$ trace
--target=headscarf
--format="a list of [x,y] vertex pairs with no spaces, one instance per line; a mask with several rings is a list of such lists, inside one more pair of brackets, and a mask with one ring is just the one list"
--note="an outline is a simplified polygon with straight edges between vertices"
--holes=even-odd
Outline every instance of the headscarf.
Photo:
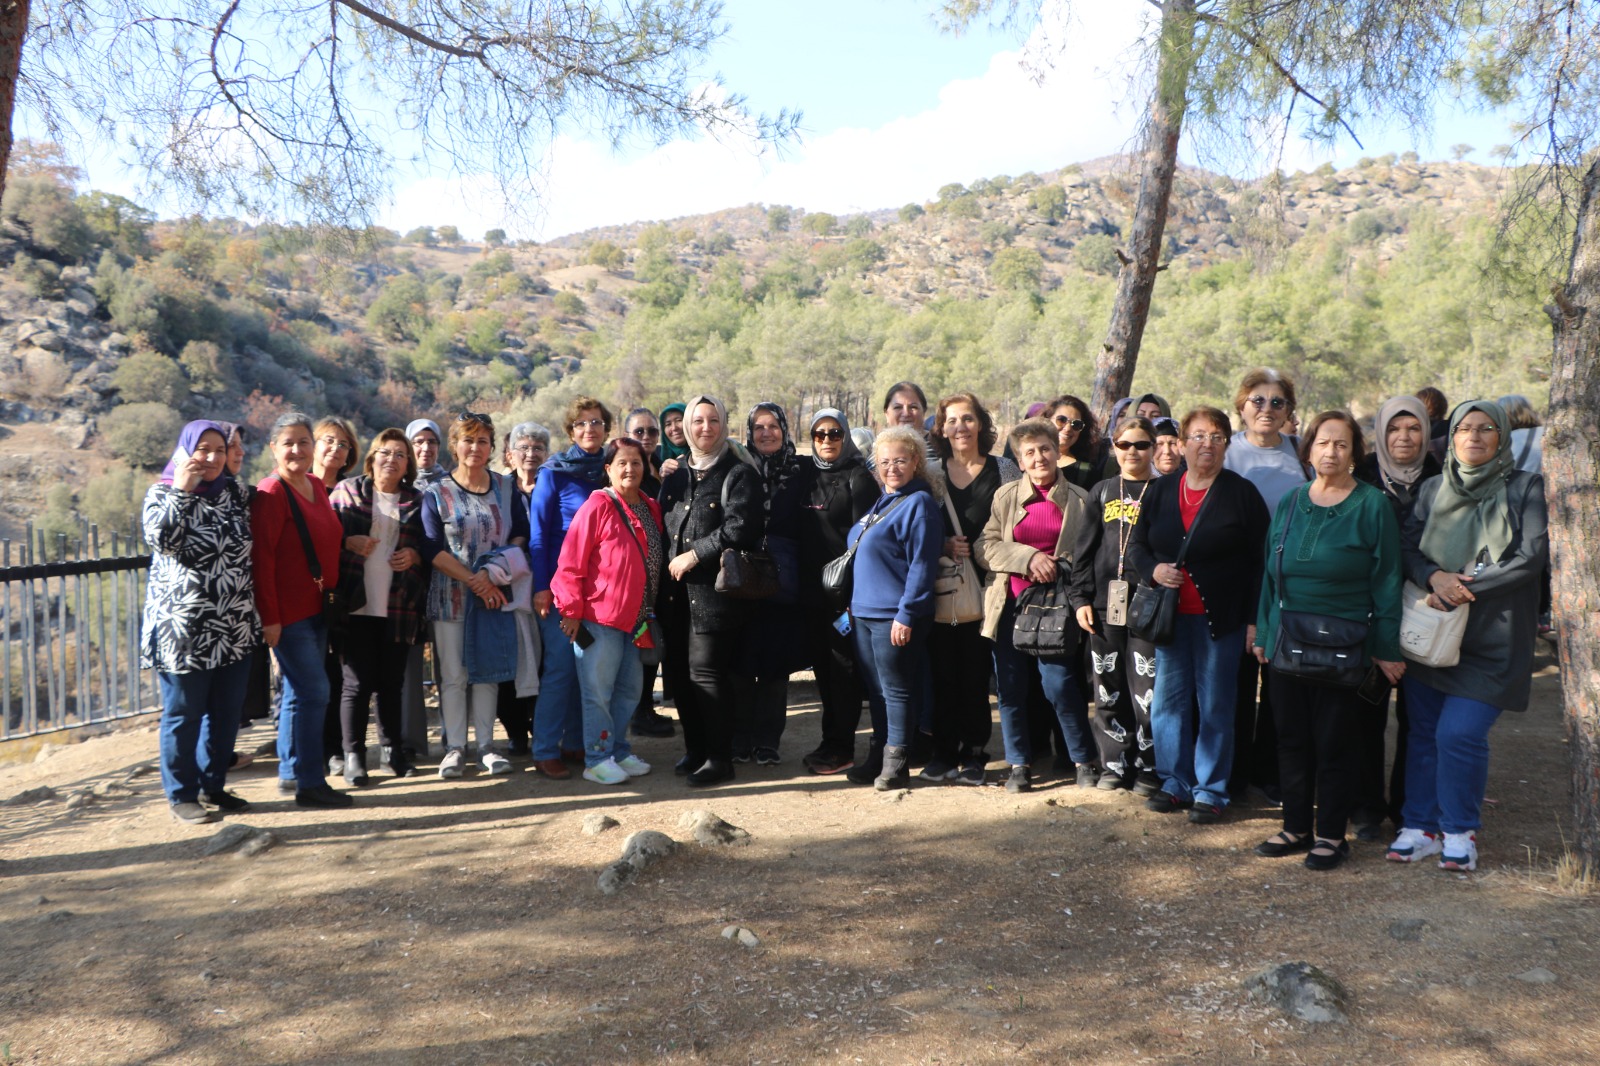
[[[748,464],[758,471],[763,472],[755,458],[745,446],[731,439],[728,433],[726,407],[720,400],[705,394],[699,394],[692,397],[684,404],[685,436],[688,443],[689,466],[698,471],[710,470],[730,449],[739,460]],[[709,404],[717,411],[723,431],[718,442],[708,451],[701,451],[695,447],[689,428],[690,413],[700,404]]]
[[1146,403],[1152,403],[1157,404],[1161,417],[1172,418],[1170,406],[1166,400],[1158,394],[1148,393],[1133,398],[1132,404],[1136,409]]
[[[671,403],[661,409],[658,420],[662,428],[662,434],[661,443],[658,447],[657,459],[658,463],[671,459],[681,459],[689,454],[689,449],[685,446],[677,445],[668,440],[665,431],[666,417],[669,412],[678,412],[685,423],[687,419],[685,405],[681,403]],[[686,435],[687,427],[683,426],[683,430]]]
[[[796,448],[791,436],[785,412],[780,404],[764,400],[753,407],[747,417],[747,443],[753,460],[765,483],[768,509],[784,484],[797,470]],[[780,430],[782,443],[778,451],[768,457],[757,451],[754,445],[754,429],[756,416],[762,412],[770,413],[776,418]]]
[[823,461],[813,453],[812,460],[817,468],[823,470],[837,469],[846,465],[853,459],[860,457],[862,453],[852,435],[852,431],[847,418],[841,410],[826,407],[815,412],[810,422],[809,431],[814,432],[819,421],[825,418],[830,418],[837,422],[843,434],[841,444],[842,448],[839,458],[831,462]]
[[1152,422],[1156,437],[1166,436],[1181,437],[1181,429],[1178,422],[1169,416],[1155,418]]
[[1132,397],[1126,397],[1116,401],[1110,411],[1107,423],[1107,434],[1113,433],[1123,416],[1135,402]]
[[[211,431],[218,433],[226,444],[229,432],[218,422],[207,420],[196,420],[185,425],[180,433],[176,449],[161,474],[160,483],[173,486],[178,468],[188,461],[204,432]],[[228,473],[225,460],[220,474],[210,481],[202,481],[193,491],[202,497],[214,498],[224,491],[233,476]]]
[[[1484,399],[1459,403],[1449,418],[1450,449],[1443,466],[1442,483],[1426,522],[1420,545],[1423,553],[1443,570],[1458,572],[1472,561],[1480,549],[1487,548],[1492,559],[1499,560],[1512,541],[1507,498],[1507,481],[1516,464],[1511,449],[1508,417],[1498,404]],[[1464,466],[1456,456],[1454,442],[1457,428],[1464,417],[1474,411],[1485,413],[1499,430],[1497,451],[1489,461],[1478,467]]]
[[[1420,399],[1409,395],[1392,397],[1380,406],[1375,422],[1375,449],[1378,465],[1386,485],[1404,503],[1409,502],[1412,491],[1417,487],[1428,454],[1427,441],[1430,423],[1425,406]],[[1390,423],[1400,414],[1410,415],[1418,420],[1422,433],[1416,458],[1408,464],[1400,465],[1389,453],[1387,440]]]
[[214,424],[223,431],[225,443],[230,446],[239,438],[240,432],[240,428],[238,424],[230,422],[218,421]]
[[1036,401],[1028,406],[1024,415],[1024,419],[1030,419],[1038,416],[1048,408],[1048,403],[1043,401]]
[[540,468],[540,475],[550,472],[562,474],[597,489],[605,486],[604,450],[591,454],[575,443],[571,447],[545,462]]
[[423,429],[431,429],[442,450],[445,444],[446,438],[439,426],[435,421],[425,418],[419,418],[408,423],[405,429],[405,434],[408,442],[414,439],[417,434]]

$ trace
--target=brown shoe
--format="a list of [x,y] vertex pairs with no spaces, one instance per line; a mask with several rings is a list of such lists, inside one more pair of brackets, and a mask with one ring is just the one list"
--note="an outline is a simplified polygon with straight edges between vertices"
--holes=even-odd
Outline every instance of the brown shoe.
[[534,765],[535,769],[552,779],[565,779],[571,776],[571,772],[563,760],[559,759],[546,759],[537,761]]

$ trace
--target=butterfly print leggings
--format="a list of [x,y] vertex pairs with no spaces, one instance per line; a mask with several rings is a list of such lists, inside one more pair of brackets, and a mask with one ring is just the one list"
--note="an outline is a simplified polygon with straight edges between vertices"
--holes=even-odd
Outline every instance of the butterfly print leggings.
[[1155,676],[1155,647],[1149,642],[1130,635],[1126,627],[1100,624],[1090,636],[1090,681],[1094,701],[1093,730],[1104,772],[1120,776],[1130,788],[1138,772],[1153,773],[1155,768],[1150,712]]

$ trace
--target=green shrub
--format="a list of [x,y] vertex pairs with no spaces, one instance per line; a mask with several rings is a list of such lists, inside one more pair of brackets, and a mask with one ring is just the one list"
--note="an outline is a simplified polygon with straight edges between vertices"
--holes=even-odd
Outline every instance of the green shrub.
[[[189,382],[179,364],[169,357],[150,351],[139,351],[125,358],[112,374],[112,385],[117,388],[124,403],[152,403],[174,408],[183,406],[189,395]],[[186,350],[195,346],[192,342]]]
[[137,402],[122,405],[114,409],[101,420],[101,428],[113,453],[138,467],[155,468],[163,466],[170,457],[184,423],[183,417],[169,406],[154,402]]
[[574,293],[562,291],[553,296],[553,308],[561,315],[571,318],[580,318],[586,313],[587,309],[585,302]]
[[19,251],[11,267],[12,276],[33,296],[46,299],[60,295],[62,291],[60,266],[51,261],[35,259],[25,253]]
[[1104,234],[1090,234],[1079,240],[1073,251],[1074,262],[1082,269],[1098,274],[1115,275],[1119,273],[1121,264],[1117,256],[1117,245],[1113,238]]
[[129,532],[138,524],[144,496],[151,482],[150,474],[137,471],[118,462],[87,482],[78,502],[78,509],[84,518],[104,531]]

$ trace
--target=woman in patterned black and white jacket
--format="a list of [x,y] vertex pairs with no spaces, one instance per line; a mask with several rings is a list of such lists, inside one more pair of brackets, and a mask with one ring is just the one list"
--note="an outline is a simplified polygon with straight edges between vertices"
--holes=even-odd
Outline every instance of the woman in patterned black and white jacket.
[[153,552],[143,622],[142,655],[144,665],[157,671],[163,706],[160,734],[161,776],[174,818],[193,825],[212,821],[212,812],[199,801],[228,812],[246,809],[248,802],[224,790],[253,651],[263,640],[253,592],[251,527],[247,489],[225,471],[229,443],[222,427],[211,421],[196,421],[186,425],[160,481],[149,489],[142,510],[142,529]]

